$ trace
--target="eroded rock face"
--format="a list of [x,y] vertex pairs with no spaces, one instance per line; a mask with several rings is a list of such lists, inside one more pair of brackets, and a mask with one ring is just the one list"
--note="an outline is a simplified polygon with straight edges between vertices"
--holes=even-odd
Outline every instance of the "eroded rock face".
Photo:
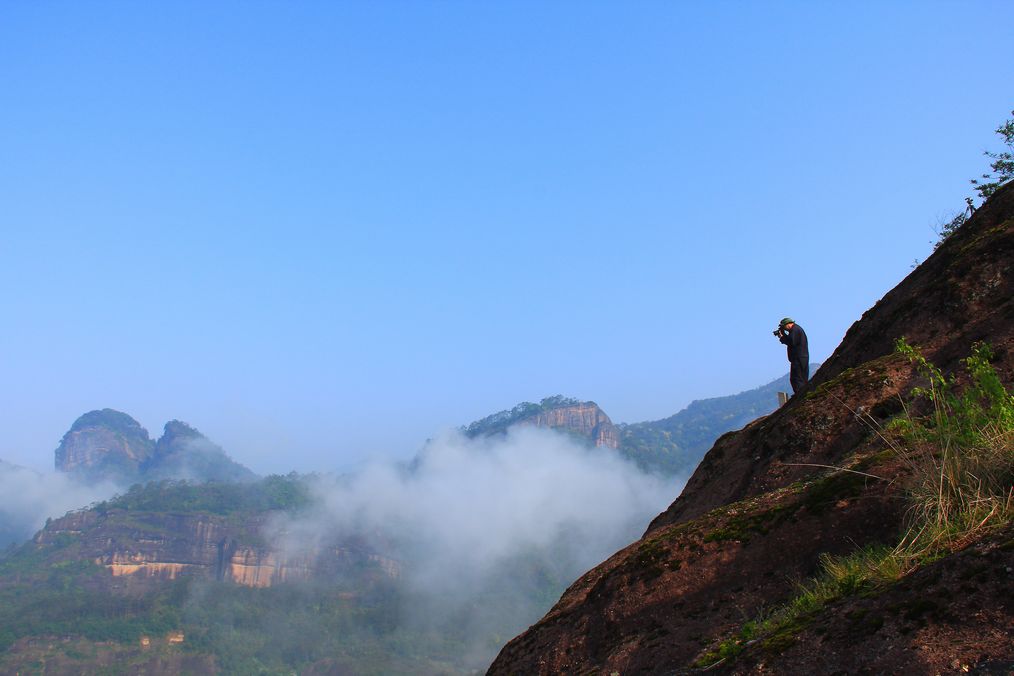
[[517,422],[521,425],[533,425],[537,427],[563,430],[589,439],[597,446],[604,446],[615,449],[619,447],[619,434],[609,417],[595,403],[585,402],[580,404],[561,407],[542,412]]
[[64,536],[71,536],[79,545],[79,558],[92,561],[110,571],[110,589],[142,590],[159,581],[172,580],[182,576],[229,581],[245,586],[266,587],[285,581],[304,581],[322,577],[332,577],[350,569],[372,566],[381,574],[394,578],[400,575],[400,562],[383,556],[356,539],[329,543],[295,552],[282,551],[265,542],[262,535],[268,514],[251,515],[238,520],[213,515],[177,514],[162,512],[133,512],[117,509],[104,513],[94,510],[73,513],[50,522],[34,539],[38,545],[52,544]]
[[[809,387],[776,412],[718,440],[701,463],[681,496],[651,524],[644,537],[581,577],[541,621],[505,646],[489,671],[493,674],[632,673],[662,674],[685,673],[706,650],[762,610],[787,600],[795,591],[794,580],[814,575],[821,552],[842,553],[873,543],[896,543],[903,524],[906,463],[886,452],[875,428],[894,414],[918,379],[905,359],[892,354],[895,339],[905,336],[941,368],[954,372],[977,340],[989,341],[996,353],[995,368],[1007,384],[1014,374],[1014,186],[1005,186],[921,266],[873,307],[848,332],[840,346],[816,374]],[[858,655],[887,654],[877,672],[923,663],[897,648],[914,645],[903,625],[883,640],[875,632],[837,631],[847,617],[836,616],[826,623],[835,643],[824,646],[825,637],[812,631],[805,644],[779,658],[759,654],[732,669],[738,673],[822,673],[843,668],[833,651],[851,651]],[[930,615],[913,636],[932,637],[932,643],[947,648],[927,657],[923,674],[1013,657],[1009,628],[1014,626],[1014,608],[984,591],[986,614],[970,626],[1007,628],[1007,632],[969,630],[947,618],[948,600],[935,620]],[[968,580],[978,564],[975,556],[955,556],[920,574]],[[881,614],[899,605],[923,603],[920,584],[893,586],[890,604],[865,603]],[[979,612],[974,604],[954,604],[956,615]],[[994,590],[1010,584],[1005,571]],[[854,663],[860,671],[872,663],[859,660]],[[854,473],[828,469],[845,466]]]
[[63,438],[55,453],[55,468],[60,471],[92,478],[101,476],[116,479],[129,479],[139,475],[142,466],[153,456],[154,445],[147,432],[138,422],[128,415],[111,409],[90,411],[78,418]]

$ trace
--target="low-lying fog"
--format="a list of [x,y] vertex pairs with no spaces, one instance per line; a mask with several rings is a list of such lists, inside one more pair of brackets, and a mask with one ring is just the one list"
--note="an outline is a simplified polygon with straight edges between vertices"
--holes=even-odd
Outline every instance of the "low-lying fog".
[[681,490],[683,482],[647,475],[609,448],[590,448],[561,433],[524,426],[511,429],[505,437],[470,439],[452,431],[430,442],[410,468],[389,463],[371,465],[353,477],[319,477],[312,486],[320,505],[306,515],[281,517],[272,523],[268,537],[279,549],[296,552],[339,533],[377,534],[379,550],[394,541],[403,557],[402,580],[418,601],[407,621],[437,626],[464,618],[469,623],[470,653],[475,666],[487,665],[498,647],[494,635],[502,642],[541,617],[557,599],[560,591],[582,573],[641,535],[650,519],[666,507]]

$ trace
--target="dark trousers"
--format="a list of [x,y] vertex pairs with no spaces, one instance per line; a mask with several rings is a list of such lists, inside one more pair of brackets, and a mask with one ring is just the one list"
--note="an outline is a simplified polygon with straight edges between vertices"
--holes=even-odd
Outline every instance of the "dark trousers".
[[790,384],[794,394],[804,387],[809,377],[809,366],[808,359],[803,360],[795,360],[791,361],[790,378]]

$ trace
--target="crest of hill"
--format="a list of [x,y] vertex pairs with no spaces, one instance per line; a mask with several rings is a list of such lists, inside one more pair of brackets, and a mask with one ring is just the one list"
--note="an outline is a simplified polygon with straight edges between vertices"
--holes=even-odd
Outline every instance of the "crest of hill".
[[490,674],[623,673],[692,673],[704,663],[722,673],[828,673],[831,669],[857,673],[941,673],[957,668],[991,674],[989,665],[1014,663],[1010,633],[995,628],[1014,626],[1014,604],[1002,590],[1009,587],[1010,531],[965,544],[972,549],[953,553],[882,591],[884,600],[827,606],[800,625],[745,651],[747,657],[735,663],[700,660],[741,629],[745,620],[789,601],[799,592],[793,581],[814,577],[824,556],[847,556],[868,547],[895,547],[906,524],[905,480],[912,468],[874,432],[902,410],[902,402],[921,381],[908,359],[894,353],[894,341],[904,336],[930,360],[961,380],[961,361],[979,340],[993,346],[993,367],[1003,383],[1011,383],[1014,364],[1014,183],[1001,188],[923,263],[856,322],[804,391],[772,414],[716,441],[678,499],[654,520],[643,537],[579,578],[541,621],[507,644],[489,670]]

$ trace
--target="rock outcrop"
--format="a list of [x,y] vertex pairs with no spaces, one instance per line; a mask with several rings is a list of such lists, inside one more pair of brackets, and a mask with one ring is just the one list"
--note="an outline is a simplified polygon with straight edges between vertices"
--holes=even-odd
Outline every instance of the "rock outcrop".
[[235,481],[253,480],[257,476],[245,467],[230,459],[222,449],[186,423],[175,420],[166,424],[161,438],[156,442],[151,439],[146,429],[129,415],[112,409],[103,409],[86,413],[76,420],[55,451],[55,466],[57,470],[89,480],[108,480],[122,484],[164,479]]
[[592,402],[582,402],[577,404],[552,408],[521,419],[515,424],[522,425],[532,425],[537,427],[561,430],[588,439],[596,446],[603,446],[615,449],[619,447],[619,437],[616,427],[602,409]]
[[57,470],[90,478],[110,478],[114,480],[130,479],[139,475],[144,464],[149,461],[154,452],[154,443],[149,437],[147,430],[129,415],[110,409],[90,411],[79,417],[64,436],[55,452],[55,466]]
[[523,402],[511,409],[501,411],[461,428],[462,433],[470,437],[504,435],[511,426],[528,425],[561,431],[592,444],[617,449],[620,442],[617,428],[597,404],[589,401],[584,402],[559,395],[543,399],[538,404]]
[[[645,536],[578,579],[541,621],[506,645],[490,669],[490,674],[641,673],[665,674],[690,672],[698,658],[745,621],[795,594],[795,580],[814,575],[821,555],[847,553],[869,544],[896,542],[904,520],[903,484],[909,465],[887,451],[874,429],[897,413],[917,379],[908,361],[892,353],[895,339],[905,336],[937,364],[952,373],[975,341],[987,340],[996,350],[995,368],[1008,383],[1014,371],[1014,183],[1000,190],[925,262],[856,322],[806,390],[776,412],[716,441],[680,497],[650,525]],[[861,613],[848,618],[839,607],[816,619],[807,644],[788,651],[786,641],[719,668],[738,673],[863,673],[902,673],[911,665],[921,674],[982,667],[1014,661],[1013,604],[996,597],[1009,582],[1009,538],[981,545],[998,575],[982,573],[975,555],[955,554],[890,589],[881,605],[864,601],[882,620],[854,633],[840,628],[847,621],[861,623]],[[954,582],[944,591],[982,596],[982,615],[976,620],[974,604],[935,600],[937,614],[922,612],[923,623],[885,616],[901,607],[926,608],[921,590],[940,578]],[[927,638],[947,649],[924,650]]]

